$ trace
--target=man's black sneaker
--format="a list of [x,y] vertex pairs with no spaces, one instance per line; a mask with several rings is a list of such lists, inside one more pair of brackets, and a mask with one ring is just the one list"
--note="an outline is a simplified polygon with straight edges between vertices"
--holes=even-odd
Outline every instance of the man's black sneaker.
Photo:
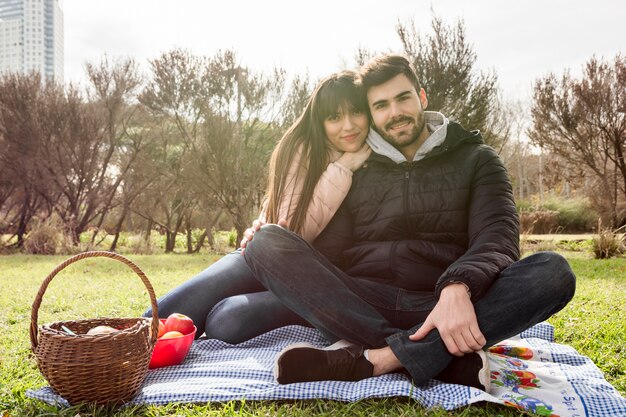
[[462,385],[469,386],[488,392],[490,388],[490,373],[488,359],[484,351],[473,352],[460,357],[455,357],[443,371],[433,378],[443,382]]
[[275,362],[274,373],[276,381],[280,384],[287,384],[291,383],[329,380],[348,381],[355,381],[368,378],[373,376],[373,366],[363,355],[364,347],[355,345],[330,350],[306,344],[295,344],[286,347],[278,355]]

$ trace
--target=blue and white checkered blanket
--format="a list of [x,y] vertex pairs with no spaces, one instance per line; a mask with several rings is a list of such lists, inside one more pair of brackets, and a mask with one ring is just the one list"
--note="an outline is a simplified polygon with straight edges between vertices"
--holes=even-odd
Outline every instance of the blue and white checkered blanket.
[[[328,343],[316,330],[298,326],[280,328],[239,345],[231,345],[215,340],[196,340],[184,364],[149,371],[140,393],[130,404],[164,404],[174,402],[200,403],[239,400],[327,399],[352,402],[363,399],[399,396],[412,397],[428,408],[438,406],[450,410],[481,401],[488,401],[533,411],[539,415],[578,416],[626,416],[626,400],[604,379],[602,374],[590,359],[579,354],[571,347],[553,343],[553,329],[548,323],[542,323],[524,332],[520,336],[504,341],[489,350],[491,371],[492,387],[489,393],[472,388],[433,381],[424,386],[414,387],[408,378],[401,374],[391,374],[355,382],[330,381],[279,385],[272,379],[273,359],[285,346],[298,342],[307,342],[317,346],[324,346]],[[27,396],[64,407],[69,404],[48,387],[37,390],[27,390]]]

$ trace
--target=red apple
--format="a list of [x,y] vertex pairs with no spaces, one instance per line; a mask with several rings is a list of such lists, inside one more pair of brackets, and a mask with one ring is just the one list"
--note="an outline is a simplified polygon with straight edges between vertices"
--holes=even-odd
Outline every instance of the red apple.
[[160,339],[167,339],[171,338],[182,337],[183,335],[183,334],[177,331],[168,331],[163,336],[162,335]]
[[188,317],[182,314],[178,313],[172,313],[167,319],[165,323],[165,329],[167,332],[172,331],[177,331],[185,335],[194,332],[194,324],[192,320]]

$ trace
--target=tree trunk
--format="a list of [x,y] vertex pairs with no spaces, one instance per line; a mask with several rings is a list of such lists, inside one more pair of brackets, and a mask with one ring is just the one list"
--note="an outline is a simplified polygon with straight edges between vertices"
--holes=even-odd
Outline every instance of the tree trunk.
[[209,229],[211,230],[206,230],[207,242],[210,248],[213,249],[215,246],[215,240],[213,232],[213,228]]
[[207,235],[207,230],[205,229],[202,233],[198,239],[198,240],[194,249],[193,248],[193,253],[199,253],[200,250],[204,244],[205,239],[206,241]]
[[92,235],[91,242],[92,246],[95,242],[96,237],[103,223],[103,221],[106,215],[106,211],[105,213],[104,211],[100,217],[100,219],[95,227],[94,233]]
[[186,231],[186,239],[187,253],[193,253],[194,249],[193,246],[192,237],[192,233],[191,222],[189,218],[190,217],[187,217],[186,222],[186,227],[185,225]]
[[23,207],[18,226],[16,233],[17,237],[17,242],[16,246],[19,248],[22,248],[24,243],[24,236],[26,232],[27,223],[26,219],[27,215],[27,210],[26,206],[24,207]]
[[247,223],[239,222],[235,222],[235,227],[237,234],[237,238],[235,242],[235,247],[238,247],[240,242],[243,240],[245,230],[248,226],[248,224]]
[[[176,238],[181,227],[183,222],[183,215],[179,212],[174,231],[167,228],[166,233],[166,253],[170,253],[174,251],[176,243]],[[168,225],[172,223],[169,220]]]
[[80,243],[80,232],[77,225],[74,215],[70,215],[70,218],[68,223],[66,223],[72,240],[72,244],[76,246]]
[[522,159],[520,155],[521,153],[521,147],[518,143],[517,161],[516,166],[517,164],[518,186],[518,199],[523,201],[524,197],[524,176],[522,164]]
[[165,234],[166,238],[165,251],[165,253],[172,253],[174,250],[176,241],[176,237],[177,233],[168,230]]
[[118,229],[115,234],[109,250],[111,252],[115,252],[116,250],[116,246],[119,238],[120,232]]
[[151,241],[150,240],[153,223],[154,222],[150,219],[148,219],[147,222],[147,227],[146,225],[144,240],[147,242]]
[[118,221],[115,228],[115,235],[112,243],[110,247],[110,252],[115,252],[117,243],[118,242],[120,233],[125,219],[128,212],[128,204],[124,204],[124,206],[122,212]]
[[223,212],[220,208],[217,213],[209,222],[206,226],[198,241],[194,250],[194,253],[198,253],[201,249],[204,244],[205,239],[208,239],[208,243],[210,247],[213,247],[215,242],[213,237],[212,230],[215,224],[217,223]]

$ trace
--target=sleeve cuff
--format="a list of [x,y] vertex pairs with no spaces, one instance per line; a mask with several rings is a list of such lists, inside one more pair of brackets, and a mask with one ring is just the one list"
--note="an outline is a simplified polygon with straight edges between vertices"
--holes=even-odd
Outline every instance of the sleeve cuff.
[[442,290],[449,285],[454,284],[462,284],[465,288],[471,300],[472,298],[472,292],[469,283],[465,280],[461,278],[456,278],[444,282],[438,287],[436,292],[437,300],[440,296]]
[[344,166],[337,161],[331,163],[338,168],[338,169],[351,177],[352,177],[353,172],[348,168]]

